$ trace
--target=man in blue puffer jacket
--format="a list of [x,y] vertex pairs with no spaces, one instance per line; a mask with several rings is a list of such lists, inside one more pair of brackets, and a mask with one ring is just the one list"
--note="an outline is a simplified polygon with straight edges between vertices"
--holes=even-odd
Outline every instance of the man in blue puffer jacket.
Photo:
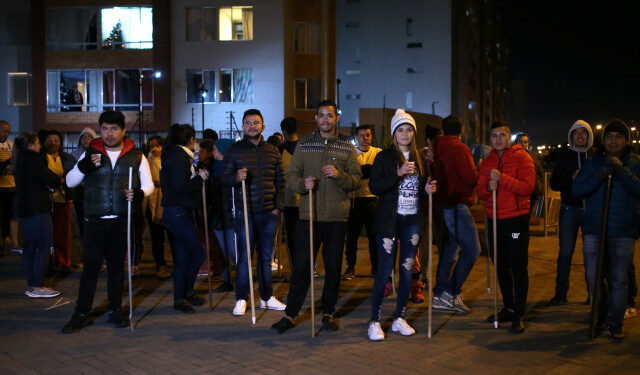
[[638,237],[640,225],[640,157],[634,153],[629,145],[630,131],[623,121],[615,119],[608,122],[603,133],[604,149],[587,161],[576,178],[571,191],[578,198],[586,199],[583,247],[585,266],[589,292],[593,293],[602,212],[607,176],[613,176],[606,235],[607,253],[604,272],[608,286],[603,288],[602,303],[598,322],[612,341],[623,341],[622,326],[628,291],[628,273],[633,261],[635,241]]

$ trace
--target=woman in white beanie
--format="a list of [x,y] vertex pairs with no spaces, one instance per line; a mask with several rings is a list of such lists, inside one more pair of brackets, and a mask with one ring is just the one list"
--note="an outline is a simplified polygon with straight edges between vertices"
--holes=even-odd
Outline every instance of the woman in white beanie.
[[399,245],[400,250],[399,285],[395,316],[391,330],[407,336],[412,335],[416,332],[405,320],[405,312],[411,286],[411,276],[420,237],[419,216],[424,214],[419,204],[419,198],[426,193],[432,193],[436,191],[435,181],[430,181],[429,172],[421,153],[417,150],[415,139],[416,131],[415,120],[402,109],[398,109],[391,121],[391,134],[393,138],[393,145],[382,151],[377,155],[373,164],[369,186],[372,193],[379,197],[378,207],[374,217],[374,229],[377,239],[379,265],[372,292],[372,313],[367,336],[372,340],[383,340],[385,336],[379,322],[386,281],[391,272]]

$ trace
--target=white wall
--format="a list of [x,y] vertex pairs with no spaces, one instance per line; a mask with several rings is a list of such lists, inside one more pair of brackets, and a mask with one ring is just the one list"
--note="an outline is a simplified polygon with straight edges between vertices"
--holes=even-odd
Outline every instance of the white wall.
[[[282,0],[257,0],[251,1],[237,0],[232,2],[221,0],[174,0],[172,4],[172,78],[172,122],[191,123],[191,108],[195,108],[194,123],[197,131],[201,129],[201,104],[186,104],[186,69],[217,69],[222,68],[253,69],[253,103],[233,103],[205,104],[205,127],[218,131],[228,129],[228,111],[233,111],[239,129],[243,112],[250,108],[257,108],[262,112],[266,128],[264,133],[265,137],[279,130],[279,125],[284,115],[284,53],[283,4]],[[203,6],[217,8],[230,5],[237,6],[247,5],[253,6],[254,18],[254,39],[250,41],[208,41],[186,42],[186,31],[185,8]]]
[[[336,31],[337,43],[336,52],[337,56],[336,69],[337,78],[342,80],[340,87],[340,104],[342,111],[341,126],[348,126],[353,122],[358,122],[358,108],[380,108],[383,104],[383,96],[386,95],[386,108],[408,108],[407,94],[412,95],[411,111],[432,113],[432,102],[437,101],[435,114],[444,117],[450,114],[451,108],[452,41],[451,32],[451,1],[445,0],[418,1],[414,0],[371,0],[349,3],[345,0],[337,0]],[[407,36],[406,18],[412,18],[412,36]],[[407,43],[422,42],[422,48],[407,48]],[[361,22],[358,28],[346,28],[347,22]],[[348,94],[360,94],[360,100],[346,100]],[[347,70],[360,70],[360,75],[347,75]],[[409,67],[422,72],[410,74],[406,73]]]
[[26,72],[31,73],[31,47],[29,43],[30,27],[30,1],[19,2],[1,1],[0,6],[0,49],[2,58],[0,58],[0,120],[8,121],[11,125],[13,133],[32,129],[32,107],[14,107],[8,105],[8,72]]

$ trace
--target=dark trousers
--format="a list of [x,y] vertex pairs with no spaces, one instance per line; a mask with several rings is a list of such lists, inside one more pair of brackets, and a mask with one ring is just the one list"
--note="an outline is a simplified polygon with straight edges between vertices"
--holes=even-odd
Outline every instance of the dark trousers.
[[54,256],[51,263],[53,267],[71,267],[71,227],[72,213],[71,209],[72,202],[66,202],[64,203],[54,203],[52,216],[53,224],[53,236]]
[[355,197],[349,215],[346,242],[346,258],[348,267],[355,268],[357,257],[357,242],[364,225],[368,239],[368,245],[371,267],[371,273],[377,273],[378,259],[376,245],[376,237],[372,230],[373,218],[377,204],[377,198],[373,197]]
[[557,261],[557,271],[555,296],[566,299],[570,284],[569,279],[571,268],[571,264],[579,230],[584,225],[584,211],[582,207],[574,207],[562,204],[560,209],[558,230],[559,234],[559,251]]
[[173,236],[175,242],[176,252],[174,260],[174,273],[173,277],[174,287],[174,304],[182,303],[185,297],[189,296],[194,294],[194,285],[200,268],[206,257],[195,223],[194,209],[179,207],[165,207],[163,213],[163,220],[166,228]]
[[[156,272],[162,266],[168,265],[165,259],[164,242],[165,244],[165,232],[166,230],[164,226],[153,221],[150,209],[147,207],[145,214],[148,223],[151,240],[153,258],[156,265]],[[175,259],[175,248],[173,239],[171,233],[167,232],[171,251],[172,259]]]
[[[498,255],[497,264],[498,281],[503,299],[504,306],[509,309],[515,311],[516,317],[523,317],[525,312],[529,281],[528,274],[529,217],[528,214],[510,218],[497,220],[497,240],[498,244],[497,255]],[[490,249],[489,254],[493,260],[493,221],[489,218],[487,224],[487,235],[489,239]]]
[[632,262],[628,275],[628,293],[627,306],[635,308],[636,304],[636,298],[638,293],[638,289],[635,268],[635,266]]
[[[323,247],[322,252],[325,270],[325,280],[322,295],[323,314],[333,314],[338,296],[341,274],[342,256],[347,226],[347,222],[314,222],[314,247],[319,247],[322,243]],[[286,315],[292,318],[296,317],[301,309],[307,294],[310,282],[310,266],[309,241],[309,220],[299,220],[297,227],[297,237],[295,259],[287,300]]]
[[90,218],[84,218],[83,253],[84,264],[81,277],[76,310],[81,313],[87,313],[91,311],[96,289],[98,276],[102,263],[106,258],[107,268],[107,287],[110,310],[119,309],[122,303],[122,295],[124,279],[124,262],[127,252],[127,220],[125,216],[112,219]]
[[284,206],[284,223],[287,242],[287,249],[289,253],[290,259],[290,268],[293,269],[294,259],[295,255],[296,237],[296,227],[299,220],[299,207],[290,207]]
[[21,218],[20,220],[25,239],[25,244],[22,255],[22,266],[23,274],[29,287],[42,287],[44,277],[48,264],[53,238],[53,226],[50,214],[41,214],[33,216]]
[[0,192],[0,230],[1,232],[0,237],[3,241],[6,237],[10,236],[10,220],[13,218],[15,210],[15,193],[12,191],[8,191],[4,190]]

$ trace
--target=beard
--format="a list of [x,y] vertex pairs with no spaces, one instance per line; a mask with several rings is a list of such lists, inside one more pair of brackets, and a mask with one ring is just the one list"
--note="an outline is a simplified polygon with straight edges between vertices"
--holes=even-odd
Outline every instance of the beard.
[[261,134],[259,133],[255,135],[248,135],[247,133],[246,138],[249,140],[256,141],[254,140],[259,140],[261,138]]

